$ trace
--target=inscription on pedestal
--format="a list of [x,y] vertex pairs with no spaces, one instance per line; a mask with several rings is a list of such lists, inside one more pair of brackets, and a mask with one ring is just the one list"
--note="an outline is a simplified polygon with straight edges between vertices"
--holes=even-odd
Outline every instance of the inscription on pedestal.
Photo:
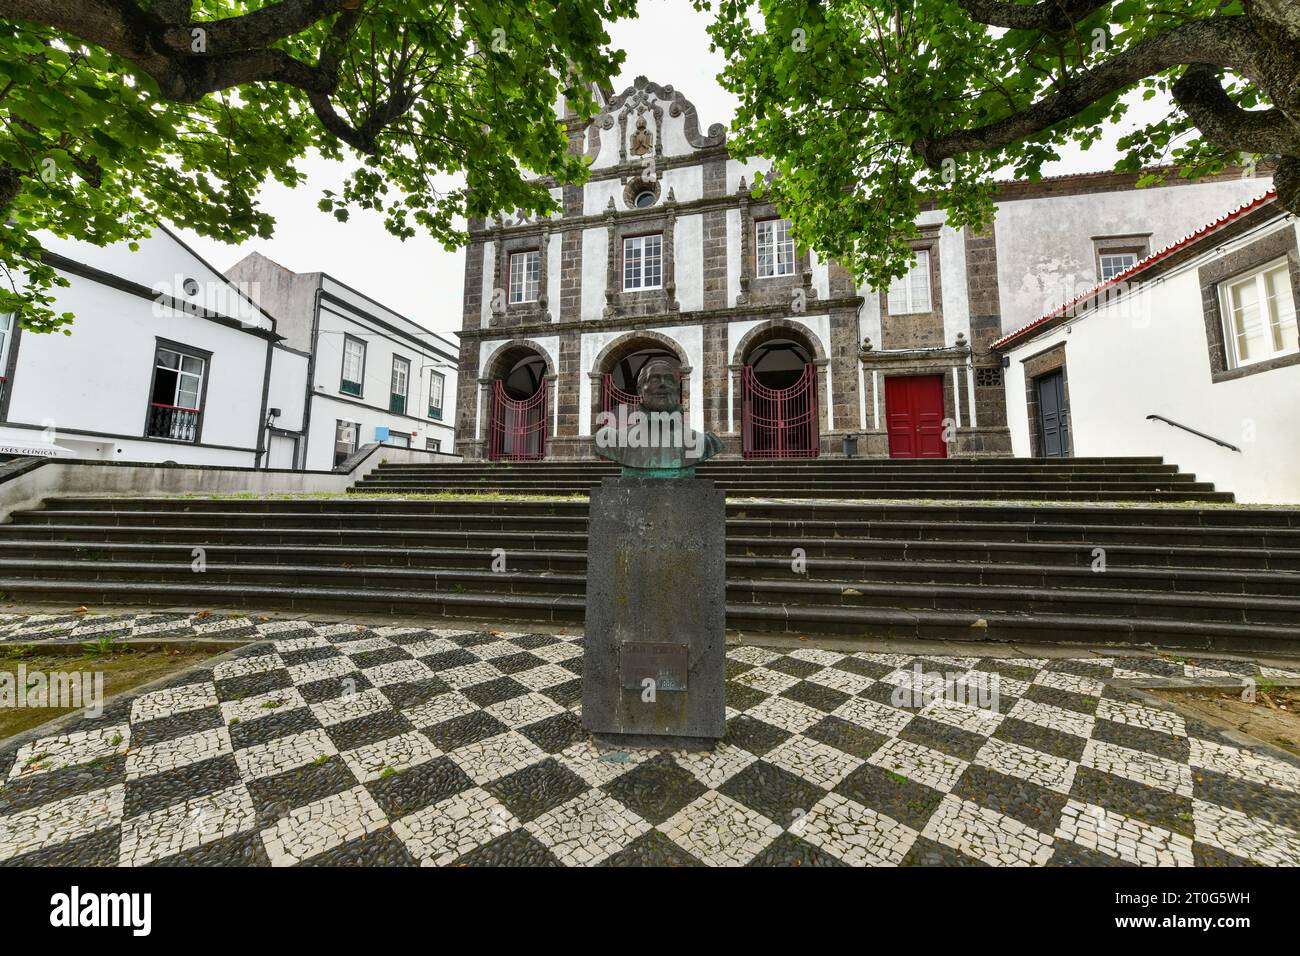
[[642,642],[624,641],[621,647],[621,675],[623,688],[629,690],[646,690],[644,682],[648,679],[654,682],[651,689],[657,692],[687,691],[688,687],[688,645],[656,642]]

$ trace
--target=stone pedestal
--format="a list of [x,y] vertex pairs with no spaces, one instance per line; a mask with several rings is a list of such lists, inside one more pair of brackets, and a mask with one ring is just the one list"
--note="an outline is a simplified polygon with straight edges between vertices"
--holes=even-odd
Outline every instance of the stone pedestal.
[[699,479],[652,479],[623,477],[605,479],[591,495],[588,537],[586,614],[582,722],[600,743],[621,747],[708,748],[725,733],[725,495],[712,481]]

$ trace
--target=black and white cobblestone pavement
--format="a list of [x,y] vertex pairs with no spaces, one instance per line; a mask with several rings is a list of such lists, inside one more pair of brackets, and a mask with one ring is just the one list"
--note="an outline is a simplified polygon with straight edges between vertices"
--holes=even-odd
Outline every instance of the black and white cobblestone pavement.
[[[0,863],[7,865],[669,864],[746,865],[1300,865],[1300,764],[1130,694],[1124,682],[1180,678],[1300,678],[1300,673],[1240,662],[1131,656],[1055,658],[962,657],[739,646],[728,650],[728,737],[713,753],[600,751],[579,726],[581,638],[575,635],[142,614],[94,618],[52,614],[0,616],[0,640],[221,636],[254,640],[216,661],[111,703],[97,720],[79,715],[48,737],[0,746]],[[920,665],[922,691],[997,688],[996,710],[911,693]]]

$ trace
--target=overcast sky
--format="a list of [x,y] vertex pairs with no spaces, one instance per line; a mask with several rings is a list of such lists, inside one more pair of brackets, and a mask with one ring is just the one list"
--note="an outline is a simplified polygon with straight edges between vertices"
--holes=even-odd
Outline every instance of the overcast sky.
[[[323,271],[435,331],[454,332],[460,327],[463,278],[463,250],[447,251],[425,235],[403,242],[387,233],[378,214],[355,210],[346,225],[316,208],[323,189],[339,189],[348,167],[313,158],[302,165],[308,181],[296,190],[272,182],[262,193],[259,201],[277,220],[274,238],[232,246],[183,231],[184,239],[222,271],[255,249],[295,272]],[[698,108],[701,130],[716,122],[729,124],[734,114],[736,99],[719,87],[715,78],[725,62],[719,53],[711,52],[705,28],[710,16],[697,12],[689,0],[641,0],[639,19],[615,24],[611,31],[614,43],[627,52],[624,70],[613,86],[620,93],[641,73],[661,84],[671,84]],[[1109,169],[1116,159],[1114,144],[1121,132],[1117,131],[1085,154],[1074,148],[1062,150],[1063,160],[1045,170],[1048,175]],[[1162,104],[1155,101],[1134,106],[1137,115],[1158,116]]]

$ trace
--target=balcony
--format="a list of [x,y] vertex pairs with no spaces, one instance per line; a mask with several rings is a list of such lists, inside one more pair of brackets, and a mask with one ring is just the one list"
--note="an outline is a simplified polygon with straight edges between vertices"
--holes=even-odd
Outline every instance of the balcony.
[[199,409],[186,408],[158,403],[150,403],[146,435],[150,437],[193,443],[197,441],[201,413]]

